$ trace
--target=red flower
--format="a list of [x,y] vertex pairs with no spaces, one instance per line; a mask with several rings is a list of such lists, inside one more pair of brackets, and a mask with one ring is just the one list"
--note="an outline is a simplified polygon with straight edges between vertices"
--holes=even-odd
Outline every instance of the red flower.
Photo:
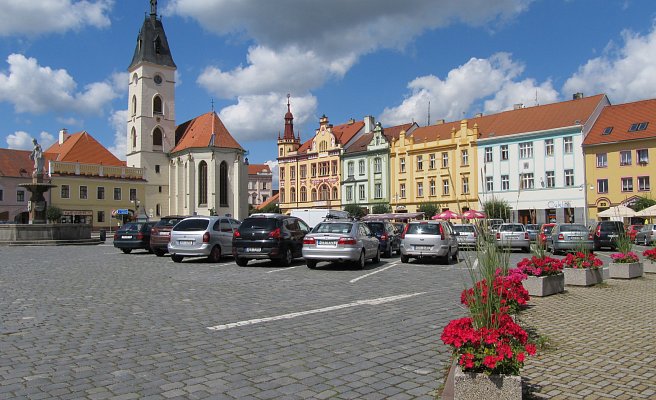
[[474,366],[474,355],[470,353],[466,353],[461,355],[459,363],[460,365],[465,367],[466,368],[473,368]]
[[518,362],[523,363],[525,360],[525,353],[521,352],[517,354],[516,358]]
[[483,363],[486,367],[490,369],[494,369],[496,366],[498,359],[498,357],[496,356],[486,356],[483,361]]
[[525,345],[525,349],[528,354],[532,356],[533,355],[536,353],[536,348],[534,344],[530,344],[530,343]]

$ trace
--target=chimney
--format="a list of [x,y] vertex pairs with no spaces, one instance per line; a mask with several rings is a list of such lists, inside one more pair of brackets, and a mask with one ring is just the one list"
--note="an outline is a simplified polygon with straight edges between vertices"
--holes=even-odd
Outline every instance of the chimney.
[[575,100],[582,99],[584,96],[582,92],[578,92],[573,94],[573,100]]
[[60,145],[63,144],[68,137],[67,129],[66,128],[62,128],[59,132],[59,140],[58,142]]
[[445,119],[439,119],[436,121],[436,125],[440,125],[445,123]]
[[364,119],[364,132],[367,133],[372,131],[374,127],[374,117],[372,116],[365,116]]
[[514,110],[518,110],[523,108],[523,104],[521,103],[518,103],[514,104],[513,108]]

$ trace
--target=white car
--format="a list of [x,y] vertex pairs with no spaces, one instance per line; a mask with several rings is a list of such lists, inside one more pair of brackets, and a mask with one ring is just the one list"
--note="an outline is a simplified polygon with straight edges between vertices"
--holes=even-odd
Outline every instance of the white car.
[[232,218],[215,216],[204,217],[204,216],[186,218],[175,225],[172,229],[168,246],[168,251],[171,255],[171,259],[175,262],[181,262],[184,257],[207,257],[210,262],[218,262],[223,255],[232,255],[232,242],[233,232],[238,229],[241,222]]

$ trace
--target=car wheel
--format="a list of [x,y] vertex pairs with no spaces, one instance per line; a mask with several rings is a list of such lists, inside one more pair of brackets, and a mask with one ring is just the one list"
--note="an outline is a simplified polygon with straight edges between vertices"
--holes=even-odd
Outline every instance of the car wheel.
[[358,260],[356,262],[356,267],[359,269],[364,269],[365,267],[366,260],[365,257],[365,253],[364,249],[363,249],[360,254],[360,256]]
[[183,258],[183,256],[177,255],[172,255],[171,258],[174,262],[178,263],[182,262]]
[[131,253],[132,249],[127,248],[123,248],[121,249],[123,253],[127,254]]
[[441,263],[444,264],[448,265],[450,264],[451,256],[451,249],[449,246],[449,248],[446,255],[442,257],[441,258]]
[[317,261],[313,260],[306,260],[306,264],[308,268],[312,269],[316,269],[317,263]]
[[389,248],[385,251],[385,255],[383,255],[387,258],[391,258],[393,254],[393,250],[392,247],[394,247],[390,244]]
[[523,249],[524,253],[530,253],[530,246],[526,247]]
[[247,266],[247,265],[249,261],[248,259],[237,257],[235,261],[238,266]]
[[163,257],[165,254],[165,252],[161,250],[155,250],[151,249],[152,252],[158,257]]
[[214,263],[220,262],[219,261],[221,257],[221,250],[219,246],[214,246],[211,251],[209,256],[208,257],[209,262]]
[[649,244],[648,239],[647,241],[647,237],[645,237],[643,241],[643,245],[646,246],[650,245]]
[[281,260],[281,264],[283,267],[287,267],[292,264],[293,258],[291,250],[292,249],[287,248],[285,251],[283,256]]
[[401,254],[401,262],[404,263],[408,263],[409,261],[409,256]]
[[452,256],[452,260],[457,262],[459,257],[459,248]]
[[[378,263],[382,260],[381,259],[380,249],[379,246],[376,250],[376,255],[373,259],[373,262],[377,264]],[[390,258],[391,256],[391,249],[390,251]]]

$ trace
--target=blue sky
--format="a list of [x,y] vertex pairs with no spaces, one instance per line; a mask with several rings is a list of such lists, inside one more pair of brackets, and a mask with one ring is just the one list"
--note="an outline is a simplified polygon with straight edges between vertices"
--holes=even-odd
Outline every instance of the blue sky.
[[[251,163],[275,162],[277,134],[283,130],[286,96],[290,92],[295,125],[304,141],[311,137],[322,113],[335,125],[371,114],[385,126],[414,121],[426,125],[429,100],[431,123],[438,119],[456,120],[479,112],[490,113],[511,109],[516,102],[529,106],[570,99],[575,91],[590,95],[605,92],[614,104],[656,97],[656,3],[652,0],[263,0],[160,0],[158,6],[178,70],[176,93],[176,122],[181,123],[211,110],[211,100],[228,130],[250,153]],[[87,131],[120,158],[125,159],[128,66],[133,53],[137,33],[150,6],[148,0],[0,0],[0,147],[29,149],[34,136],[46,147],[55,141],[61,127],[71,132]]]

